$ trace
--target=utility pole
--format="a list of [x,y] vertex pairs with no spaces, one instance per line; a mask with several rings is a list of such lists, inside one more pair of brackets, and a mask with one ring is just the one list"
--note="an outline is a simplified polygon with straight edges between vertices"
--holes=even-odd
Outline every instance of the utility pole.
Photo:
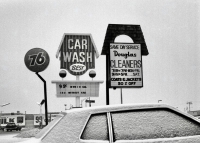
[[186,103],[189,105],[189,112],[190,110],[190,105],[193,103],[191,101]]

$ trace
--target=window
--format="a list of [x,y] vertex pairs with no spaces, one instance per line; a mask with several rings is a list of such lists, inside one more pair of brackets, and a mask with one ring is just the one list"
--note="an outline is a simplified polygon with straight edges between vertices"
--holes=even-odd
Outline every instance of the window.
[[17,117],[17,123],[23,123],[23,117]]
[[9,118],[9,122],[14,122],[14,119],[16,118]]
[[137,140],[148,139],[163,138],[167,138],[178,137],[187,136],[200,135],[200,127],[199,123],[192,120],[186,117],[184,117],[175,112],[170,110],[160,109],[151,109],[147,110],[141,110],[133,111],[119,112],[111,113],[111,116],[113,124],[113,132],[114,140]]
[[104,114],[97,114],[91,115],[91,116],[82,134],[81,139],[88,140],[109,140],[108,133],[108,129],[107,118],[106,113]]
[[6,118],[2,118],[1,120],[1,124],[6,124]]

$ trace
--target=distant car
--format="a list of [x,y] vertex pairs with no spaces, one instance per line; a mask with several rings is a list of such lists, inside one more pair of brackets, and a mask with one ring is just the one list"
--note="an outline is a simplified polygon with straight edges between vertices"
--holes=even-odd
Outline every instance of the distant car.
[[0,124],[0,130],[3,130],[4,129]]
[[8,132],[8,131],[17,130],[15,131],[20,131],[21,129],[22,128],[18,126],[14,123],[10,122],[11,123],[7,123],[5,127],[2,129]]
[[126,104],[122,105],[114,105],[99,107],[94,107],[68,110],[65,115],[60,115],[55,119],[38,134],[37,133],[36,137],[24,142],[31,143],[98,143],[140,143],[144,142],[165,143],[173,143],[177,142],[182,143],[200,143],[200,122],[192,116],[186,113],[181,112],[177,109],[167,105],[161,104],[143,104],[131,105]]

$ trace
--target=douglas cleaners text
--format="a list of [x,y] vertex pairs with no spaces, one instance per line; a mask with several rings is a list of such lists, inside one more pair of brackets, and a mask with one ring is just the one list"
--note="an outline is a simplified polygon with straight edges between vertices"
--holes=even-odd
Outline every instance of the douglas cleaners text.
[[111,60],[110,63],[111,68],[141,68],[142,63],[141,60]]

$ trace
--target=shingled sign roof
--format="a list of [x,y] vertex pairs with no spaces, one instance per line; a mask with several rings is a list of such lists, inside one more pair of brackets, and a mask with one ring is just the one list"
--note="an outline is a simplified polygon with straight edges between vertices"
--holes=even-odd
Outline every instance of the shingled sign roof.
[[145,41],[140,25],[131,25],[113,24],[109,24],[107,30],[105,37],[103,46],[102,50],[101,55],[105,55],[109,54],[110,47],[110,43],[114,43],[115,38],[120,35],[126,35],[130,37],[134,42],[134,44],[141,44],[141,47],[142,55],[147,55],[149,54]]
[[[61,41],[57,51],[56,54],[56,58],[58,58],[60,53],[61,53],[62,45],[63,47],[65,42],[66,43],[66,41],[65,40],[69,37],[77,38],[80,37],[90,39],[92,44],[91,46],[93,46],[95,53],[97,59],[99,56],[99,54],[93,39],[92,35],[88,33],[64,33],[64,34]],[[64,45],[66,46],[68,45]]]

